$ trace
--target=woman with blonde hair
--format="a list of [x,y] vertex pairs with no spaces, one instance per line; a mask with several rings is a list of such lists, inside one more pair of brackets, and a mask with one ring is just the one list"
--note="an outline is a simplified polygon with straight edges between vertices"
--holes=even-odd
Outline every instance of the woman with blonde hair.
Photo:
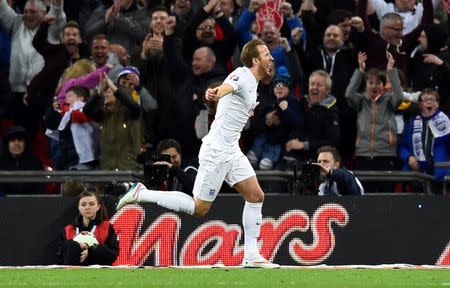
[[96,69],[94,63],[87,59],[81,59],[76,62],[65,70],[65,71],[61,78],[56,91],[57,96],[56,97],[57,102],[61,105],[65,103],[66,92],[70,87],[75,86],[82,86],[89,89],[93,88],[100,82],[100,78],[103,72],[108,73],[112,67],[110,64],[108,64],[100,68]]

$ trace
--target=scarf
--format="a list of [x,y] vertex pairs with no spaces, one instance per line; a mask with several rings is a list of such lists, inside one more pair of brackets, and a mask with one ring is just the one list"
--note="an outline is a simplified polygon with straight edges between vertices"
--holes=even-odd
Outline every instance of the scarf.
[[61,131],[65,129],[71,118],[71,115],[74,110],[79,110],[83,108],[85,104],[84,102],[80,102],[78,101],[74,103],[73,107],[72,107],[66,112],[62,118],[58,127],[58,130]]
[[[423,118],[421,115],[417,115],[413,121],[412,141],[414,156],[421,162],[426,162],[426,157],[424,151],[424,145],[422,142]],[[437,111],[428,121],[428,125],[433,135],[434,139],[450,134],[450,121],[448,117],[442,111]]]

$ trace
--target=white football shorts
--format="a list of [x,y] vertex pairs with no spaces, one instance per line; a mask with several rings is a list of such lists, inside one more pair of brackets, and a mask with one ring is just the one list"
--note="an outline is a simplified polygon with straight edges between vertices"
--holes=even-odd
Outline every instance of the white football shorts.
[[232,187],[237,183],[256,175],[254,170],[249,161],[239,148],[232,153],[227,152],[227,153],[217,149],[210,148],[210,145],[203,144],[200,150],[199,157],[199,167],[195,182],[193,189],[193,195],[199,199],[204,201],[213,202],[217,195],[221,187],[224,180]]

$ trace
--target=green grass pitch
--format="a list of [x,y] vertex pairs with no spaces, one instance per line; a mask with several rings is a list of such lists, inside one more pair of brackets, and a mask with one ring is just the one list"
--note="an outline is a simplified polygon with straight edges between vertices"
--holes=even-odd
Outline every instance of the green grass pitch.
[[312,288],[325,287],[329,288],[352,287],[364,288],[377,287],[387,288],[392,287],[450,287],[450,270],[446,269],[315,269],[278,269],[274,270],[256,269],[189,269],[167,268],[141,269],[75,269],[0,269],[0,287],[86,287],[90,288],[99,287],[193,287],[197,288],[208,287],[255,287],[259,288],[268,287],[274,288],[291,287],[305,287]]

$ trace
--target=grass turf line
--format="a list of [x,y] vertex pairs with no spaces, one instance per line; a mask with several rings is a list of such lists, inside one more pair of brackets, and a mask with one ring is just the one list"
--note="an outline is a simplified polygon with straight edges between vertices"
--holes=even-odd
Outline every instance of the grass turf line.
[[208,287],[256,287],[261,288],[266,287],[277,288],[288,287],[329,288],[354,287],[363,288],[380,287],[386,288],[395,287],[450,287],[450,270],[430,270],[402,269],[398,270],[346,269],[331,270],[311,269],[279,269],[275,270],[255,269],[187,269],[160,268],[156,269],[134,269],[130,270],[114,269],[6,269],[0,271],[0,287],[87,287],[91,288],[98,287],[193,287],[197,288]]

